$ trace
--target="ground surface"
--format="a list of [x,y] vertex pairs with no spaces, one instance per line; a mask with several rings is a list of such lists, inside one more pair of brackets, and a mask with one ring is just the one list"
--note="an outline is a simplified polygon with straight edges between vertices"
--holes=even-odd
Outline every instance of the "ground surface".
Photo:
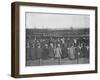
[[63,65],[67,64],[65,65],[74,64],[88,64],[89,63],[89,59],[87,58],[81,58],[73,60],[69,60],[68,58],[64,58],[63,60],[62,58],[60,62],[58,59],[51,59],[41,60],[41,62],[38,60],[29,60],[26,62],[26,66],[37,66],[50,65]]

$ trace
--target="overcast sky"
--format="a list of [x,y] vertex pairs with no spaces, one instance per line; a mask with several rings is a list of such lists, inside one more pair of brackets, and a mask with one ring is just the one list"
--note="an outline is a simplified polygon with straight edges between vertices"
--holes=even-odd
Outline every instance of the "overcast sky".
[[60,14],[54,14],[40,13],[26,13],[26,28],[37,28],[44,29],[42,28],[55,29],[70,29],[71,27],[76,29],[79,28],[89,28],[90,24],[89,26],[90,20],[90,19],[89,15],[81,15],[67,14],[62,14],[64,15]]

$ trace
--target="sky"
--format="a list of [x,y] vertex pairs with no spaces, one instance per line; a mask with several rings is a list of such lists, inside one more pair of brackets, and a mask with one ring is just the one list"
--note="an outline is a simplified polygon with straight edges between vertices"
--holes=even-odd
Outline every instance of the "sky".
[[78,29],[85,28],[89,28],[90,24],[89,26],[90,20],[90,19],[89,15],[84,15],[80,14],[82,15],[78,14],[58,14],[50,13],[52,14],[48,13],[36,13],[28,12],[25,14],[26,18],[25,16],[26,22],[26,28],[32,28],[33,29],[35,28],[39,29],[37,28],[42,29],[71,29],[69,28]]

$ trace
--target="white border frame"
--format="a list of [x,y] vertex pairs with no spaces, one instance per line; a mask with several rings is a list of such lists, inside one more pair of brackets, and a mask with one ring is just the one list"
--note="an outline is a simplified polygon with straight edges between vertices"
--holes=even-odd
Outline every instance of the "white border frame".
[[[19,12],[20,16],[19,17],[20,25],[19,23],[20,32],[19,39],[20,39],[19,43],[20,41],[19,46],[19,60],[20,58],[19,65],[20,65],[19,67],[20,71],[19,69],[19,74],[33,74],[48,73],[63,72],[71,72],[80,71],[84,71],[95,70],[95,10],[79,9],[66,8],[62,8],[46,7],[41,7],[33,6],[35,7],[29,6],[20,6],[19,8],[20,12],[19,10],[20,14]],[[26,67],[25,64],[26,59],[22,56],[25,56],[25,40],[26,42],[25,38],[26,34],[25,36],[25,12],[43,12],[47,13],[45,12],[52,13],[64,13],[68,14],[66,13],[70,14],[74,13],[75,14],[85,14],[90,15],[90,27],[91,25],[90,30],[90,55],[91,53],[90,58],[90,64],[85,64],[69,65],[63,65],[57,66],[59,65],[51,66],[40,66]]]

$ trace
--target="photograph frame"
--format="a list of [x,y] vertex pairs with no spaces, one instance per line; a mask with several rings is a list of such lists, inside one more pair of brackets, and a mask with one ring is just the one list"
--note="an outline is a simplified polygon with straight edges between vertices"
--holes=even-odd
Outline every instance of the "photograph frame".
[[[37,77],[50,76],[54,76],[65,75],[80,74],[95,73],[97,73],[98,69],[97,71],[97,48],[98,50],[97,45],[97,29],[98,31],[97,26],[97,12],[98,14],[97,9],[97,7],[95,6],[89,6],[73,5],[57,4],[40,3],[22,2],[13,2],[11,5],[11,76],[17,78],[33,77]],[[20,41],[20,37],[19,37],[21,32],[20,31],[20,15],[19,10],[20,12],[19,7],[22,6],[31,6],[46,7],[63,8],[67,8],[71,9],[69,8],[75,9],[90,10],[94,10],[95,12],[95,70],[78,71],[68,72],[62,72],[46,73],[30,74],[19,74],[20,70],[20,63],[19,65],[20,59],[20,47],[19,49]]]

